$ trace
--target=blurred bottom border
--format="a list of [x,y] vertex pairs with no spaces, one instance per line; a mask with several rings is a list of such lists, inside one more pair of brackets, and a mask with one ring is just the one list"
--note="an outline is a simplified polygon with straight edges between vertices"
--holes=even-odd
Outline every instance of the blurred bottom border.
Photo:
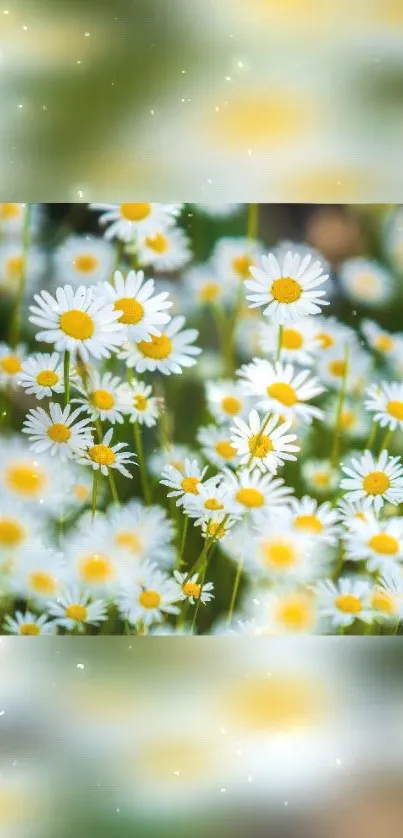
[[400,838],[403,811],[403,638],[340,637],[268,638],[54,638],[9,638],[0,639],[0,838],[74,835],[79,838],[92,834],[128,838],[136,831],[143,836],[240,836],[252,831],[255,836],[322,836],[326,838],[354,838],[358,835]]

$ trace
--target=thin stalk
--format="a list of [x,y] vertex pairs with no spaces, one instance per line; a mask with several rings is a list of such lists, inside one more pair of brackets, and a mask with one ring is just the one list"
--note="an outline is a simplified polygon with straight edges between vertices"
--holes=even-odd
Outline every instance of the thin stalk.
[[276,356],[276,361],[280,360],[282,344],[283,333],[284,329],[283,325],[280,325],[279,327],[277,343]]
[[64,381],[65,401],[65,405],[68,405],[70,400],[70,352],[66,350],[64,354]]
[[376,436],[378,427],[376,422],[373,420],[369,436],[365,448],[370,451],[375,441]]
[[149,505],[151,500],[150,492],[146,467],[140,427],[138,422],[134,422],[133,425],[134,439],[137,452],[139,465],[141,482],[144,498],[146,505]]
[[389,428],[385,434],[380,447],[380,454],[384,449],[388,448],[388,446],[390,442],[393,435],[393,431]]
[[27,274],[27,260],[30,243],[30,233],[31,205],[27,203],[25,210],[23,230],[22,233],[22,258],[21,271],[16,300],[10,330],[10,342],[11,346],[15,346],[19,342],[21,323],[21,313],[23,300],[26,286]]
[[116,505],[120,505],[120,502],[116,486],[115,478],[113,474],[112,469],[108,468],[108,477],[111,490],[112,499]]
[[96,512],[97,506],[97,495],[99,480],[100,473],[99,469],[94,469],[93,472],[92,500],[92,508],[91,506],[92,514],[92,520],[94,520]]
[[240,558],[238,563],[234,582],[230,604],[228,613],[227,622],[228,626],[230,624],[232,619],[235,605],[239,588],[240,581],[242,573],[243,565],[243,558]]
[[186,514],[185,518],[182,533],[181,541],[179,550],[178,561],[178,569],[180,569],[183,561],[183,557],[186,541],[188,530],[189,522],[189,518]]
[[347,342],[345,345],[344,366],[342,384],[340,392],[336,417],[335,431],[334,436],[331,460],[332,467],[336,467],[339,454],[339,449],[341,430],[341,424],[343,408],[346,395],[349,360],[349,346]]
[[191,633],[193,634],[196,624],[201,602],[202,591],[205,580],[208,564],[208,553],[206,553],[203,565],[201,572],[201,577],[199,583],[201,587],[200,591],[200,595],[197,601],[191,626]]
[[249,470],[253,461],[254,456],[258,446],[259,446],[260,441],[266,427],[271,417],[270,411],[265,418],[258,434],[257,434],[255,442],[246,466]]

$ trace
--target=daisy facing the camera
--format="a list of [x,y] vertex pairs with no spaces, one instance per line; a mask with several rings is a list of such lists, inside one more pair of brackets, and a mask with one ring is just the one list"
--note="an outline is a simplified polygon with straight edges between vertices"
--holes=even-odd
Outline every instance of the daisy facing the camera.
[[57,403],[49,403],[49,413],[41,407],[31,409],[26,417],[22,431],[27,434],[33,451],[40,454],[47,451],[52,455],[58,454],[62,459],[78,457],[90,443],[92,439],[90,424],[91,418],[80,418],[83,412],[81,408],[73,410],[69,404],[63,409]]
[[377,513],[386,501],[395,506],[403,501],[403,468],[400,457],[391,457],[387,450],[383,450],[376,460],[367,449],[358,460],[353,458],[349,466],[341,466],[347,476],[341,480],[340,487],[346,491],[346,500],[357,501],[364,500],[367,506],[373,506]]
[[196,364],[196,356],[200,354],[201,349],[193,345],[199,334],[196,329],[182,329],[185,323],[185,319],[182,315],[173,318],[160,335],[148,335],[147,340],[142,340],[137,343],[129,342],[124,345],[118,357],[126,361],[127,367],[135,369],[139,374],[148,371],[153,372],[158,371],[165,375],[182,372],[182,368],[187,368]]
[[310,253],[301,258],[301,255],[290,250],[281,258],[277,259],[273,252],[261,257],[262,268],[250,267],[253,279],[245,281],[245,285],[249,293],[247,299],[252,307],[265,306],[263,314],[279,325],[299,320],[303,316],[318,314],[324,305],[328,305],[328,301],[324,300],[325,291],[317,289],[328,280],[328,275],[323,273],[321,261],[312,262]]
[[99,288],[99,292],[103,294],[107,303],[113,305],[114,310],[119,313],[119,321],[124,332],[125,340],[131,340],[135,342],[151,340],[151,336],[160,336],[161,328],[169,322],[171,318],[168,310],[173,306],[167,291],[155,295],[155,284],[153,279],[144,280],[144,272],[131,270],[125,278],[121,271],[115,271],[113,282],[106,282]]
[[232,429],[231,443],[240,457],[240,462],[250,468],[258,467],[262,472],[268,471],[275,474],[280,466],[284,465],[284,461],[296,461],[295,453],[301,449],[295,443],[297,439],[296,434],[288,434],[292,422],[284,422],[276,415],[262,420],[256,410],[250,410],[248,424],[243,419],[235,417]]

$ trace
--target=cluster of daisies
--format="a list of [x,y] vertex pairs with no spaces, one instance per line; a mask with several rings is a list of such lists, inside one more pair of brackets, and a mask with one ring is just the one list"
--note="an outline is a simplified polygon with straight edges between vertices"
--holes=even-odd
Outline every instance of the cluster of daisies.
[[[305,245],[282,243],[270,251],[256,237],[257,206],[248,208],[248,236],[219,238],[207,263],[192,264],[191,238],[180,225],[187,209],[179,204],[90,204],[89,212],[96,212],[102,237],[69,236],[56,250],[58,285],[35,292],[25,319],[24,302],[31,249],[32,207],[19,205],[20,213],[21,276],[12,313],[9,342],[0,343],[1,434],[0,443],[0,610],[3,632],[34,635],[58,632],[196,634],[205,624],[212,633],[280,634],[285,633],[398,632],[403,610],[403,463],[398,453],[403,431],[402,334],[387,332],[370,319],[361,319],[359,331],[326,312],[340,290],[323,258]],[[179,374],[183,390],[196,384],[203,389],[205,402],[193,447],[175,440],[175,426],[187,423],[186,408],[169,408],[170,381]],[[15,405],[33,402],[17,435],[6,426]],[[241,206],[210,209],[216,220],[243,211]],[[207,334],[208,347],[202,353],[200,334]],[[220,564],[222,591],[214,569]],[[21,326],[29,344],[20,341]],[[208,212],[203,204],[194,212]]]

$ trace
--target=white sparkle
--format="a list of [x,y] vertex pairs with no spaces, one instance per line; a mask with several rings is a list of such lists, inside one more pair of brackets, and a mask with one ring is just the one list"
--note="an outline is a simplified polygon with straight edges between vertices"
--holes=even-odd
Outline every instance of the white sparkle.
[[80,663],[77,664],[77,669],[84,670],[85,667],[84,664]]

